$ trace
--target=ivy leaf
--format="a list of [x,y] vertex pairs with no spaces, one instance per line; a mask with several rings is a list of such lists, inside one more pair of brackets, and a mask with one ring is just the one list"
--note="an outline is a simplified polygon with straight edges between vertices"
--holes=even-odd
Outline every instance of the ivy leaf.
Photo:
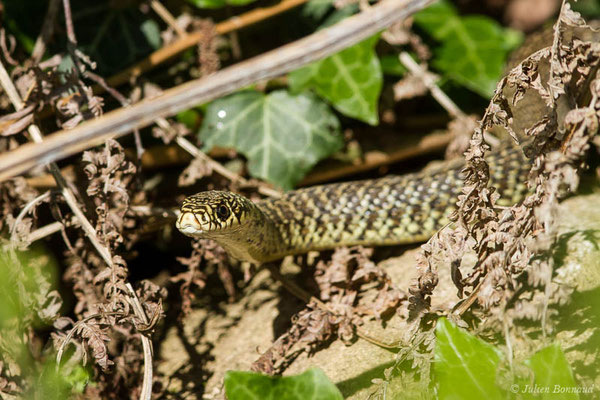
[[302,10],[302,15],[306,17],[312,18],[315,20],[319,20],[322,18],[334,7],[333,0],[309,0],[305,5]]
[[359,6],[356,2],[355,4],[350,4],[343,6],[340,8],[335,8],[335,10],[319,25],[318,29],[323,29],[332,26],[346,18],[355,14],[359,11]]
[[547,399],[574,400],[579,399],[578,393],[568,393],[569,389],[577,388],[568,363],[559,345],[555,344],[541,350],[536,353],[529,359],[524,362],[533,370],[537,387],[545,389],[540,391],[539,399],[543,400]]
[[188,128],[193,129],[197,129],[200,125],[200,121],[202,120],[200,112],[195,109],[189,109],[180,112],[176,114],[176,120],[184,125]]
[[190,3],[199,8],[219,8],[223,7],[227,5],[236,6],[240,6],[249,4],[257,0],[186,0]]
[[434,373],[438,383],[438,394],[440,399],[503,399],[504,397],[501,391],[495,383],[496,375],[501,353],[493,346],[481,340],[456,326],[443,317],[437,321],[436,332],[437,341],[435,351]]
[[282,89],[266,95],[255,91],[241,92],[218,100],[208,105],[200,134],[207,150],[215,146],[232,147],[247,157],[250,175],[267,180],[285,189],[290,189],[301,180],[314,164],[341,148],[343,144],[339,121],[326,104],[310,93],[291,95]]
[[380,61],[381,63],[383,73],[386,75],[396,76],[401,77],[405,75],[408,69],[400,62],[398,54],[387,55],[382,57]]
[[35,45],[37,35],[44,21],[44,15],[46,14],[48,5],[46,1],[4,1],[2,5],[3,6],[2,15],[2,27],[15,37],[24,50],[31,54]]
[[160,36],[160,28],[156,21],[148,19],[140,25],[140,29],[149,45],[155,50],[162,46],[162,40]]
[[121,7],[112,7],[108,2],[97,2],[97,7],[90,7],[88,2],[82,1],[72,2],[72,12],[77,33],[78,46],[97,63],[100,75],[109,75],[118,71],[163,45],[160,36],[160,26],[132,3],[122,2]]
[[227,371],[225,378],[225,387],[226,397],[230,400],[267,400],[271,399],[284,400],[342,400],[343,398],[341,394],[337,388],[320,369],[312,368],[299,375],[286,377],[281,377],[265,375],[251,372],[239,371]]
[[433,66],[460,84],[487,98],[492,96],[498,80],[503,70],[505,61],[509,51],[519,45],[522,39],[522,34],[514,30],[503,28],[495,21],[485,16],[459,16],[455,8],[447,1],[440,1],[414,15],[415,24],[440,42],[440,46],[434,50]]
[[312,88],[322,97],[328,100],[342,114],[361,120],[373,125],[378,124],[378,112],[377,105],[383,82],[381,66],[374,49],[380,35],[375,36],[324,59],[301,68],[289,74],[289,81],[290,87],[295,93],[308,88]]

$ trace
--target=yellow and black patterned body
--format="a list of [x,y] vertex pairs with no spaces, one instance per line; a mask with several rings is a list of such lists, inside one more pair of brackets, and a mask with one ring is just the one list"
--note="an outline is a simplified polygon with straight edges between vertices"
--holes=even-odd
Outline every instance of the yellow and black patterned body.
[[[401,176],[389,176],[379,179],[330,184],[287,192],[281,199],[267,199],[254,203],[242,196],[227,192],[209,191],[190,196],[183,203],[177,226],[185,235],[214,239],[235,258],[256,263],[272,261],[287,255],[351,245],[376,246],[413,243],[426,240],[448,222],[462,188],[461,163],[454,163],[437,170]],[[495,186],[501,196],[501,205],[519,202],[527,192],[526,182],[530,164],[519,147],[508,147],[485,158],[490,166],[490,186]]]

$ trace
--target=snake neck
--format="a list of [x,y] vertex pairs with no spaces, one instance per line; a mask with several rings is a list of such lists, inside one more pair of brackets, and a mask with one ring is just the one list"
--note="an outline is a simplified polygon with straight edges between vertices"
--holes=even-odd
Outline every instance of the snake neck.
[[230,255],[239,260],[259,264],[279,259],[285,256],[289,248],[284,242],[278,229],[273,221],[266,217],[262,210],[258,205],[249,202],[250,205],[247,211],[246,222],[236,227],[223,232],[216,231],[205,234],[204,237],[214,240],[220,244]]

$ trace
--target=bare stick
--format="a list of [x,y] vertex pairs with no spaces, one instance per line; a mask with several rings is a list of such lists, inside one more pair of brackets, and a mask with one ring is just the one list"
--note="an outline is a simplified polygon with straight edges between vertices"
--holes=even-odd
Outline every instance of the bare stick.
[[[175,141],[182,149],[186,151],[195,158],[199,158],[205,163],[210,166],[211,169],[232,182],[240,184],[243,186],[251,186],[252,184],[246,179],[223,166],[222,164],[214,160],[187,139],[182,136],[177,136]],[[260,193],[266,196],[277,198],[281,197],[281,192],[259,184],[257,188]],[[169,123],[165,118],[158,118],[155,122],[160,128],[167,130],[171,127]]]
[[[152,357],[152,348],[150,340],[145,334],[140,332],[142,340],[144,359],[144,370],[142,388],[140,395],[140,399],[149,400],[151,399],[152,389],[152,378],[153,374]],[[126,286],[130,294],[129,302],[133,306],[135,315],[139,317],[144,325],[148,325],[148,319],[136,294],[131,284],[127,281]]]
[[[29,234],[27,238],[27,242],[32,242],[36,241],[60,231],[63,227],[62,223],[58,221],[54,222],[37,229]],[[75,222],[75,218],[73,218],[72,221]]]
[[319,31],[305,38],[222,70],[207,77],[191,81],[168,90],[156,98],[144,100],[127,108],[122,108],[108,113],[94,120],[86,121],[73,129],[52,134],[41,144],[26,144],[11,152],[0,156],[0,181],[20,174],[36,166],[59,160],[104,142],[107,139],[122,136],[137,127],[143,127],[153,122],[156,118],[174,114],[198,104],[205,103],[261,80],[277,77],[306,64],[320,59],[359,42],[430,4],[433,0],[383,0],[363,12],[348,18],[333,26]]
[[50,40],[53,34],[54,30],[54,24],[57,12],[60,5],[60,0],[51,0],[48,6],[48,10],[44,20],[40,34],[36,40],[33,51],[31,57],[35,64],[38,64],[43,57],[46,50],[47,44]]
[[[124,107],[128,106],[130,103],[128,99],[115,89],[111,87],[109,87],[102,77],[90,71],[85,71],[85,76],[94,81],[102,87],[118,101]],[[137,128],[133,130],[134,140],[136,147],[136,152],[139,160],[141,160],[142,154],[144,153],[144,149],[142,143],[141,136]]]
[[118,91],[108,85],[102,77],[90,71],[86,71],[86,77],[95,82],[99,85],[119,102],[123,106],[129,105],[130,101]]
[[157,0],[151,0],[150,5],[156,14],[168,25],[176,32],[178,36],[182,37],[186,35],[186,32],[178,26],[176,20],[170,12]]
[[77,41],[72,20],[72,16],[70,4],[70,0],[63,0],[63,6],[65,18],[65,23],[67,34],[68,39],[73,45],[77,45]]
[[19,64],[16,60],[13,59],[10,53],[14,50],[16,44],[13,37],[9,39],[10,45],[9,43],[10,49],[7,45],[7,39],[6,30],[0,28],[0,49],[6,61],[11,65],[15,66]]
[[10,234],[11,241],[15,240],[14,235],[16,231],[17,227],[21,222],[25,215],[32,209],[40,203],[50,197],[51,192],[49,190],[36,197],[23,207],[21,211],[15,220],[12,228]]
[[[179,210],[174,208],[166,208],[143,206],[130,206],[129,210],[137,215],[150,216],[156,216],[168,219],[176,219],[179,214]],[[62,222],[56,221],[30,232],[26,239],[26,242],[32,242],[36,241],[60,231],[64,225]],[[79,222],[76,217],[73,217],[68,221],[67,226],[75,225]]]
[[453,118],[464,118],[466,116],[458,106],[439,88],[435,82],[423,67],[417,64],[408,53],[402,52],[399,57],[400,60],[405,67],[415,76],[422,80],[425,85],[429,90],[432,96]]
[[[244,186],[251,186],[251,183],[247,180],[239,175],[229,170],[221,164],[211,158],[185,138],[180,136],[177,136],[176,143],[193,156],[201,159],[211,167],[215,172],[235,183],[238,183]],[[278,191],[267,187],[263,185],[259,185],[257,189],[262,194],[271,197],[277,198],[281,197],[281,193]]]

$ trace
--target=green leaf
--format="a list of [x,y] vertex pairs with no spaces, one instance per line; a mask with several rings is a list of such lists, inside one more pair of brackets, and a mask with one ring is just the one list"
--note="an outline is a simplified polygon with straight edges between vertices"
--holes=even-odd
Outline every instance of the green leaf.
[[146,40],[151,47],[156,50],[162,46],[162,40],[160,34],[160,28],[157,23],[153,20],[148,19],[141,24],[140,28]]
[[334,0],[309,0],[302,10],[302,16],[313,19],[316,23],[321,20],[332,10],[333,10],[325,20],[317,27],[320,29],[330,26],[358,12],[359,8],[358,4],[349,4],[345,5],[340,8],[334,6]]
[[578,2],[571,4],[571,8],[575,11],[580,13],[588,20],[592,19],[596,19],[600,17],[600,2],[597,0],[579,0]]
[[186,0],[190,3],[194,5],[199,8],[219,8],[223,7],[227,5],[236,6],[240,6],[252,3],[257,0]]
[[359,10],[358,4],[349,4],[341,8],[336,9],[320,24],[318,29],[326,28],[332,26],[350,16],[356,14]]
[[36,39],[40,31],[48,6],[48,2],[43,0],[30,0],[26,1],[22,0],[18,1],[12,0],[2,2],[2,28],[6,29],[10,35],[13,35],[23,50],[30,54],[34,48]]
[[52,354],[52,356],[45,360],[43,364],[34,365],[41,370],[31,378],[35,378],[35,384],[32,385],[28,394],[25,398],[51,400],[58,400],[74,398],[70,393],[82,393],[90,382],[91,373],[83,367],[78,365],[72,366],[72,369],[62,368],[57,369],[54,358],[56,357]]
[[382,57],[380,61],[381,62],[382,70],[385,75],[399,76],[403,76],[407,72],[407,68],[401,63],[397,54],[393,54],[391,55],[387,55]]
[[436,331],[437,342],[435,350],[435,357],[434,372],[438,385],[438,394],[440,399],[499,399],[503,398],[502,392],[495,383],[497,369],[500,361],[500,352],[493,346],[481,340],[456,326],[444,318],[440,318],[437,322]]
[[509,51],[519,45],[522,39],[521,33],[510,29],[502,28],[496,21],[484,16],[470,16],[462,17],[458,15],[454,7],[448,1],[441,1],[415,14],[415,24],[440,42],[440,46],[434,49],[433,66],[460,84],[485,97],[491,97],[503,70],[505,61]]
[[540,390],[538,399],[567,400],[572,400],[579,399],[578,393],[569,393],[577,388],[568,363],[559,345],[555,344],[536,352],[530,359],[524,362],[534,371],[535,383]]
[[342,400],[343,398],[341,394],[337,388],[320,369],[312,368],[299,375],[286,377],[277,377],[242,371],[227,371],[225,378],[225,390],[228,400],[267,400],[271,399],[284,400]]
[[113,7],[105,2],[98,2],[97,6],[91,8],[88,2],[82,1],[74,1],[72,5],[73,22],[77,31],[78,46],[97,63],[98,68],[96,72],[104,76],[112,74],[130,65],[162,45],[159,25],[132,3],[121,1],[118,7]]
[[316,20],[319,20],[324,17],[326,13],[330,11],[333,7],[333,0],[309,0],[305,5],[302,10],[302,15],[306,17],[312,18]]
[[[53,322],[54,313],[58,312],[62,304],[62,300],[55,289],[58,281],[57,275],[58,265],[51,252],[40,242],[35,242],[26,252],[15,252],[16,258],[9,257],[7,253],[0,251],[0,292],[4,298],[0,303],[0,332],[6,328],[28,324],[37,327],[45,327]],[[3,350],[0,342],[0,352]],[[16,325],[15,321],[19,321]]]
[[326,104],[310,93],[306,93],[293,96],[282,89],[267,95],[254,91],[241,92],[218,100],[209,105],[200,132],[200,137],[204,142],[206,150],[216,146],[233,147],[248,158],[249,171],[253,176],[265,179],[285,189],[289,189],[299,182],[315,163],[340,149],[343,145],[339,121]]
[[199,112],[195,109],[189,109],[180,112],[176,114],[177,121],[183,124],[188,128],[195,129],[199,127],[199,121],[201,121],[201,116]]
[[19,371],[19,378],[23,392],[19,398],[52,400],[73,398],[69,395],[74,391],[82,392],[91,379],[91,371],[79,365],[63,366],[57,369],[55,352],[49,349],[41,356],[33,351],[31,339],[24,339],[37,327],[47,327],[55,318],[61,303],[56,289],[58,264],[49,251],[39,242],[35,242],[28,251],[11,254],[0,250],[0,291],[2,298],[0,305],[0,330],[2,337],[0,344],[0,352],[2,359]]
[[381,66],[374,49],[380,35],[376,35],[364,41],[322,60],[294,71],[289,76],[289,83],[292,90],[298,92],[307,88],[312,88],[322,97],[326,99],[341,113],[351,117],[359,119],[373,125],[378,124],[378,112],[377,105],[383,82]]
[[20,30],[15,20],[11,19],[7,19],[7,21],[5,21],[5,25],[11,32],[16,38],[28,53],[31,54],[33,50],[35,45],[35,41]]

